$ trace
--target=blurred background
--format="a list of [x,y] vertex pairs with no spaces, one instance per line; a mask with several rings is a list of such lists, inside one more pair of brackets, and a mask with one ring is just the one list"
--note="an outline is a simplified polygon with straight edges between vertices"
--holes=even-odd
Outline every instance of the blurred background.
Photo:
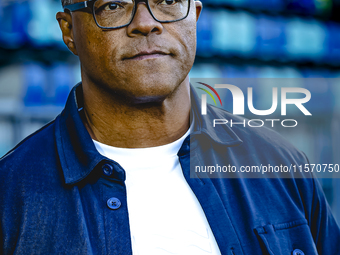
[[[197,59],[189,77],[205,78],[340,78],[340,0],[201,0],[205,6],[198,23],[197,48]],[[62,10],[60,0],[0,0],[0,157],[25,137],[53,119],[62,109],[70,90],[80,79],[79,60],[69,52],[63,43],[55,14]],[[316,102],[307,108],[312,111],[313,117],[300,131],[287,133],[281,132],[298,148],[305,151],[311,161],[315,163],[339,163],[340,153],[340,125],[339,121],[340,103],[340,84],[338,79],[327,79],[327,82],[319,83],[313,87],[311,92]],[[340,179],[322,178],[321,182],[330,205],[339,223],[340,221]],[[264,85],[258,88],[265,90]],[[305,86],[301,84],[295,87]]]

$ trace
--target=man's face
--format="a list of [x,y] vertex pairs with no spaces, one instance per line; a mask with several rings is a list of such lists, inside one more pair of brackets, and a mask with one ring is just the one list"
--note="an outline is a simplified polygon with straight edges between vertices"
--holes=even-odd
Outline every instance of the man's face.
[[180,21],[169,23],[161,23],[154,20],[149,12],[145,3],[139,3],[134,19],[130,25],[121,29],[103,30],[97,26],[91,13],[81,11],[72,13],[72,32],[76,53],[80,59],[83,79],[91,81],[95,85],[128,98],[136,102],[146,102],[163,100],[171,94],[186,78],[193,64],[196,50],[196,22],[201,9],[201,3],[192,1],[188,17]]

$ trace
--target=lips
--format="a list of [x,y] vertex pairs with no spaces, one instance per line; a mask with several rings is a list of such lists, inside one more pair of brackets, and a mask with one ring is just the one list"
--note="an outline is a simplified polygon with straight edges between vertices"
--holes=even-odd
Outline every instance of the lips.
[[142,51],[134,55],[127,57],[124,58],[124,60],[140,60],[154,58],[164,57],[165,56],[170,55],[171,54],[161,51],[153,50],[155,51]]

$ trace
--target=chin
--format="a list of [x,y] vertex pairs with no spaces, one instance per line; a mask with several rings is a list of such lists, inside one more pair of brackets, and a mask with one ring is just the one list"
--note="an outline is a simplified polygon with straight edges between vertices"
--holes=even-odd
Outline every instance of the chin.
[[[131,101],[138,103],[153,103],[151,102],[159,103],[163,101],[167,98],[171,96],[176,90],[181,83],[177,80],[173,79],[167,79],[164,77],[157,77],[157,79],[151,79],[145,78],[144,80],[142,77],[138,83],[128,83],[128,90],[125,94],[129,97]],[[131,84],[135,84],[132,88]]]

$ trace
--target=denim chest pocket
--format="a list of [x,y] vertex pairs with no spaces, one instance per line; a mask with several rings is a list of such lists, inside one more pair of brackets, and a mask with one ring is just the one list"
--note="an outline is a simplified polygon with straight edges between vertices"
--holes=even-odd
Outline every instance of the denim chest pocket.
[[316,247],[314,242],[306,219],[300,219],[292,222],[276,224],[270,224],[262,226],[255,228],[255,231],[266,251],[270,255],[318,255]]

